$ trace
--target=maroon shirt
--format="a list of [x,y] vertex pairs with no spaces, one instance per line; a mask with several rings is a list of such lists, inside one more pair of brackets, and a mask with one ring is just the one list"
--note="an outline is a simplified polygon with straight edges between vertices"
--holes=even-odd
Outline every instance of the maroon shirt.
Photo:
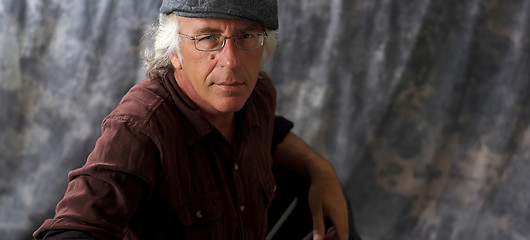
[[101,239],[264,239],[267,227],[267,210],[273,198],[276,187],[271,168],[273,163],[271,153],[276,93],[273,84],[265,73],[260,73],[255,89],[241,111],[236,113],[237,130],[234,142],[231,146],[223,137],[199,112],[191,101],[178,87],[172,74],[155,80],[144,80],[132,88],[124,97],[118,106],[102,123],[102,134],[84,166],[68,173],[69,183],[64,198],[57,204],[55,218],[46,220],[33,236],[41,239],[48,229],[77,229]]

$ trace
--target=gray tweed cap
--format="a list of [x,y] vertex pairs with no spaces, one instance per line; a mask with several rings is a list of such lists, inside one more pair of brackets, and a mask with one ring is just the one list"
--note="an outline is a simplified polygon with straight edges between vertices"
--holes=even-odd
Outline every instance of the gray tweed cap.
[[254,21],[264,24],[265,27],[272,30],[278,29],[277,0],[163,0],[162,4],[160,8],[160,13],[169,14],[173,12],[180,16],[195,18],[225,18]]

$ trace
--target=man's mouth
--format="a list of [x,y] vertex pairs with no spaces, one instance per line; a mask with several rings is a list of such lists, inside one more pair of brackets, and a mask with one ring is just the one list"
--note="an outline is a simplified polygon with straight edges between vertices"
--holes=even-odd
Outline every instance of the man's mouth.
[[223,89],[232,90],[242,87],[246,84],[243,83],[237,82],[221,82],[212,84]]

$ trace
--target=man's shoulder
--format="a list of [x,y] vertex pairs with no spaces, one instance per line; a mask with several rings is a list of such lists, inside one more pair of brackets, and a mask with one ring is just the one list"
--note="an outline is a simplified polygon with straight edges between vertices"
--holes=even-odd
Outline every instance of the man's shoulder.
[[170,97],[170,93],[166,90],[159,80],[155,79],[151,80],[149,79],[145,79],[132,87],[123,97],[116,108],[111,112],[107,118],[116,118],[130,121],[141,122],[148,122],[155,111],[160,108],[161,105],[165,104]]
[[276,90],[272,81],[268,75],[264,72],[263,71],[259,73],[258,79],[256,85],[250,99],[248,100],[255,101],[265,101],[263,102],[268,103],[271,101],[275,101],[276,95]]
[[263,71],[261,71],[258,76],[258,84],[259,82],[261,86],[262,85],[269,88],[274,88],[272,81],[267,73]]
[[263,72],[260,72],[258,76],[258,80],[255,87],[255,92],[266,93],[270,94],[271,93],[275,95],[275,89],[274,85],[272,81],[266,72],[262,71]]

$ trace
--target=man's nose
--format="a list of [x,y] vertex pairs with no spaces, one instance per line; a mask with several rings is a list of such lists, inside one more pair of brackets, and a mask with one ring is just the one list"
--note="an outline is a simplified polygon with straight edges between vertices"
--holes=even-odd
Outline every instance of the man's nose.
[[235,43],[235,39],[225,39],[225,43],[224,47],[220,50],[220,62],[223,67],[232,68],[234,68],[238,66],[239,62],[239,51],[242,51],[241,50],[237,48]]

